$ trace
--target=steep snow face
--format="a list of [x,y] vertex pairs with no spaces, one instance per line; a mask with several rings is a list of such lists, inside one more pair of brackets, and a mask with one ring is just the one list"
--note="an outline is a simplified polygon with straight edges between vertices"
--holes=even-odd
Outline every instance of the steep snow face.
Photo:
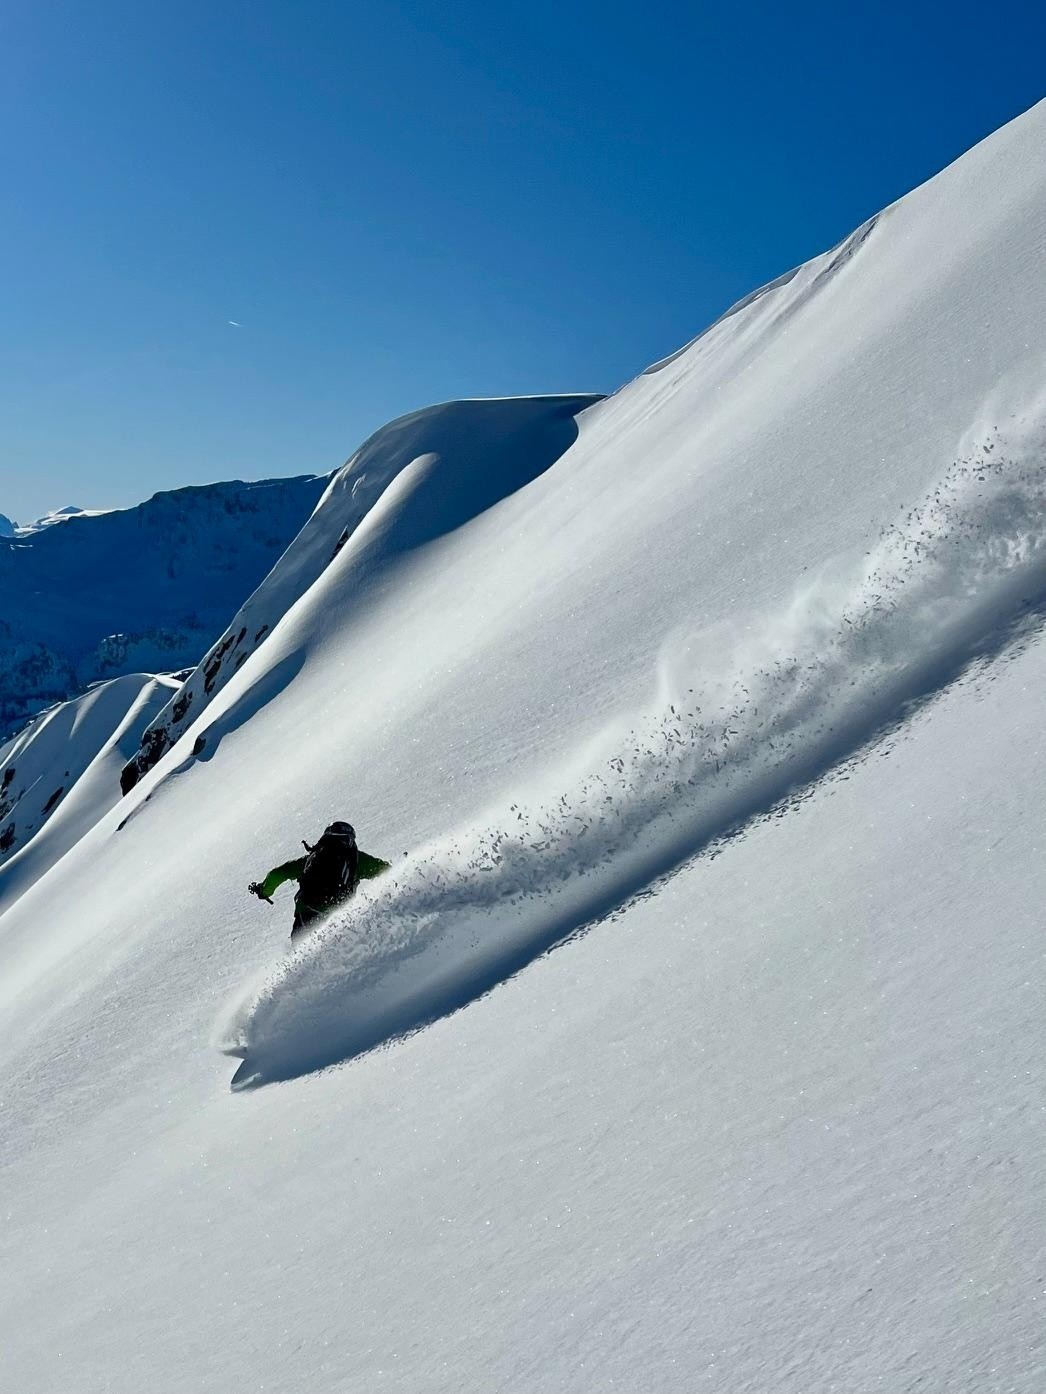
[[887,527],[861,562],[822,577],[739,641],[724,639],[675,653],[676,676],[627,732],[614,725],[589,746],[581,779],[558,779],[533,800],[518,799],[494,819],[459,828],[452,842],[438,841],[304,943],[230,1029],[229,1052],[247,1057],[238,1081],[282,1078],[345,1058],[464,1002],[555,942],[625,902],[701,848],[721,840],[882,739],[914,706],[977,663],[990,661],[1036,632],[1046,612],[1046,394],[1030,402],[1026,420],[989,434],[978,449],[958,459],[921,503]]
[[147,724],[178,685],[172,678],[133,673],[98,685],[79,698],[59,705],[45,714],[0,749],[0,913],[68,851],[101,816],[117,802],[119,770]]
[[249,589],[262,578],[304,522],[326,485],[325,478],[310,476],[258,484],[226,483],[161,493],[135,508],[104,512],[66,508],[27,527],[14,529],[0,540],[0,736],[46,705],[73,696],[93,681],[137,670],[174,670],[194,663]]
[[[1038,930],[1046,884],[1043,729],[1046,276],[1046,104],[999,133],[836,248],[755,295],[673,358],[577,417],[577,440],[527,483],[485,509],[446,504],[429,451],[409,457],[351,534],[138,786],[0,918],[2,1149],[8,1205],[0,1261],[20,1282],[2,1300],[9,1382],[28,1391],[58,1387],[73,1366],[81,1389],[138,1390],[161,1368],[187,1387],[316,1389],[1037,1389],[1041,1383],[1041,1153],[1031,1132],[1043,1088]],[[340,815],[395,868],[288,955],[289,909],[252,902],[245,885]]]
[[[124,772],[124,788],[129,789],[201,714],[211,700],[348,543],[354,557],[364,554],[362,572],[373,570],[388,553],[412,551],[460,527],[547,470],[577,437],[576,415],[602,398],[591,395],[460,401],[420,410],[388,424],[367,441],[334,477],[308,524],[143,737],[142,748]],[[363,594],[364,578],[359,566],[353,565],[353,586],[347,589],[347,606],[354,609]],[[373,521],[378,511],[398,517],[396,527]],[[367,519],[366,538],[356,533]]]

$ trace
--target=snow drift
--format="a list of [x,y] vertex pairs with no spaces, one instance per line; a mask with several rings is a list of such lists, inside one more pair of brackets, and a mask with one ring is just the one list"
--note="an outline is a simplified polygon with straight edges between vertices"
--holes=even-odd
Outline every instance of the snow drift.
[[420,410],[389,423],[369,438],[332,479],[307,525],[143,736],[140,749],[125,771],[124,789],[132,787],[204,712],[207,706],[346,547],[341,566],[351,565],[354,588],[347,603],[359,607],[366,578],[377,568],[457,528],[549,469],[577,437],[576,415],[601,397],[589,395],[460,401]]
[[1046,605],[1046,410],[1037,402],[1019,419],[989,429],[972,455],[959,459],[921,505],[887,527],[857,576],[824,574],[797,595],[787,613],[769,616],[720,672],[713,666],[723,646],[708,635],[695,635],[665,655],[665,705],[610,737],[600,767],[538,808],[511,807],[491,826],[469,828],[426,849],[312,934],[220,1032],[226,1052],[244,1057],[233,1081],[236,1087],[290,1077],[347,1058],[463,1005],[547,948],[620,906],[705,847],[736,832],[749,819],[770,814],[801,787],[839,768],[974,661],[993,658],[1040,627]]

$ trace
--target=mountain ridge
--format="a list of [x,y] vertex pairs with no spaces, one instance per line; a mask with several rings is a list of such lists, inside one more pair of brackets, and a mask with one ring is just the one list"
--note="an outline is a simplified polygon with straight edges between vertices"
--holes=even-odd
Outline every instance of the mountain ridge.
[[13,731],[42,709],[78,695],[92,682],[144,669],[171,671],[194,663],[243,596],[265,574],[307,518],[326,484],[325,476],[299,476],[292,479],[251,483],[232,481],[160,492],[136,506],[119,510],[62,512],[28,528],[16,528],[0,539],[0,736]]

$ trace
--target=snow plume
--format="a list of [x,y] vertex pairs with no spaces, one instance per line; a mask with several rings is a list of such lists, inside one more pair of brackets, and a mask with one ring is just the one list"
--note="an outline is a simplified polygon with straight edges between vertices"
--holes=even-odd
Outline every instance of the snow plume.
[[858,567],[816,580],[733,651],[730,664],[713,666],[709,655],[726,651],[721,635],[695,636],[664,655],[661,704],[628,732],[606,733],[603,754],[586,777],[542,806],[514,806],[489,825],[431,845],[371,887],[302,943],[233,1016],[223,1033],[224,1048],[244,1058],[233,1084],[240,1086],[291,1077],[345,1059],[462,1006],[565,937],[613,913],[695,854],[739,833],[752,819],[779,815],[814,784],[902,723],[913,707],[978,661],[986,662],[1040,625],[1046,597],[1046,412],[1037,411],[1002,432],[993,426],[952,466],[930,497],[882,534]]

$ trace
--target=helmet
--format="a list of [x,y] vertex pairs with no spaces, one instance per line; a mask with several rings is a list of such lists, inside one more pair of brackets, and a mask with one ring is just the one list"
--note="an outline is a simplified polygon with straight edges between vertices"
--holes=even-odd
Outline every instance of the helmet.
[[334,821],[324,831],[324,835],[331,835],[353,841],[355,841],[355,831],[352,825],[344,821]]

